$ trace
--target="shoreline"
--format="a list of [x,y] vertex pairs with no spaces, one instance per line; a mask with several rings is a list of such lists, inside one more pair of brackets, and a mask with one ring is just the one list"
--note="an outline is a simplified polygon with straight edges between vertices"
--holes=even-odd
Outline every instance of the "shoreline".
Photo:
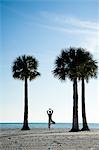
[[[7,129],[12,128],[10,129],[22,128],[23,124],[24,123],[18,123],[11,122],[7,123],[0,123],[0,129]],[[56,128],[54,129],[61,128],[65,129],[68,128],[72,128],[72,123],[57,123],[53,125],[52,123],[51,128]],[[38,122],[40,123],[33,122],[35,123],[29,123],[30,130],[32,128],[43,128],[41,129],[45,128],[48,128],[48,123]],[[99,129],[99,123],[88,123],[88,127],[94,129]],[[82,123],[79,123],[79,129],[83,128],[82,127]]]
[[16,129],[0,129],[0,150],[9,150],[13,149],[14,150],[98,150],[99,148],[99,129],[92,129],[89,131],[70,132],[68,131],[71,129],[63,129],[57,128],[59,129],[51,128],[50,130],[46,128],[31,128],[31,130],[25,131],[20,131],[22,130],[18,128]]

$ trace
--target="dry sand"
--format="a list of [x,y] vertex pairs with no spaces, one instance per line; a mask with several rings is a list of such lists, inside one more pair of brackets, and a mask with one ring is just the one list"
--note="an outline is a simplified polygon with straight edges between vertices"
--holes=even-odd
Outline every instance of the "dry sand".
[[97,130],[97,129],[86,132],[85,131],[81,132],[69,132],[69,129],[49,129],[51,130],[45,129],[32,129],[28,131],[22,131],[19,129],[3,129],[1,130],[0,131],[0,150],[99,150],[99,130]]

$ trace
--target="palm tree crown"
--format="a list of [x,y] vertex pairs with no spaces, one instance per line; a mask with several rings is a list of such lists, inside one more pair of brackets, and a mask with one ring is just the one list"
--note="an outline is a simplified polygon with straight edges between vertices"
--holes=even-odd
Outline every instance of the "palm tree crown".
[[79,59],[79,65],[80,63],[79,67],[79,71],[78,78],[80,81],[82,78],[83,77],[88,83],[89,78],[95,77],[94,78],[98,77],[97,76],[97,69],[98,71],[97,61],[93,60],[93,55],[92,57],[91,53],[86,50],[82,48],[79,48],[77,52],[77,56],[81,59]]
[[71,48],[71,47],[68,49],[62,50],[61,55],[57,57],[56,61],[55,62],[55,68],[53,72],[53,73],[55,77],[57,76],[60,80],[64,80],[68,77],[71,81],[72,80],[77,77],[79,73],[78,71],[79,63],[78,59],[79,59],[77,56],[77,49],[75,48]]
[[13,73],[13,77],[21,80],[25,80],[26,77],[28,79],[29,77],[29,80],[33,80],[34,79],[41,74],[38,72],[37,73],[38,62],[34,57],[30,56],[23,55],[23,56],[20,57],[20,56],[17,58],[16,59],[13,63],[12,71]]

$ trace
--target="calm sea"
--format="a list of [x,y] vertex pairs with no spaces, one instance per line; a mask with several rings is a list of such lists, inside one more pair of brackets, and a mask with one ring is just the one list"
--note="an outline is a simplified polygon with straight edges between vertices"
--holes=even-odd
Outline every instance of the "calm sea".
[[[10,128],[13,129],[18,128],[22,128],[22,125],[24,124],[20,123],[0,123],[0,129],[6,129]],[[51,128],[71,128],[72,126],[72,124],[70,123],[57,123],[53,125],[51,125]],[[48,128],[48,124],[46,123],[29,123],[29,127],[32,128]],[[99,127],[99,123],[90,123],[88,124],[89,128],[96,129],[98,129]],[[82,126],[81,122],[79,125],[80,129]]]

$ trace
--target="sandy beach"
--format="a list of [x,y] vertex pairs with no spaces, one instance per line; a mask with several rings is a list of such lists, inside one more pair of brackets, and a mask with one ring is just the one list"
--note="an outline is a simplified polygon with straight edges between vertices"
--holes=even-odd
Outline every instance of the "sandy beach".
[[99,130],[95,129],[90,130],[92,131],[84,132],[69,132],[69,129],[37,129],[34,128],[28,131],[22,131],[19,129],[4,129],[0,130],[0,150],[99,150]]

